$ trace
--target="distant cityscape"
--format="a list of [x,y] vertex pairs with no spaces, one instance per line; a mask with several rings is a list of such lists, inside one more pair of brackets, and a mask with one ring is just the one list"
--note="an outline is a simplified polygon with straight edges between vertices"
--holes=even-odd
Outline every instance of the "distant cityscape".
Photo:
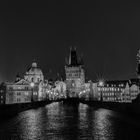
[[102,79],[98,80],[100,81],[94,82],[91,80],[87,82],[85,80],[85,76],[84,61],[82,57],[78,57],[76,48],[72,47],[71,46],[68,60],[66,60],[65,69],[65,79],[59,78],[55,81],[47,79],[44,79],[44,76],[41,70],[36,62],[32,62],[31,67],[28,68],[26,72],[22,77],[18,75],[16,76],[15,81],[11,82],[5,82],[1,83],[0,88],[0,104],[13,104],[26,103],[42,101],[49,100],[54,101],[60,99],[75,98],[82,99],[87,101],[90,100],[107,102],[130,103],[132,103],[137,97],[140,91],[139,92],[140,59],[140,50],[137,55],[138,61],[138,77],[137,79],[117,80],[111,81]]

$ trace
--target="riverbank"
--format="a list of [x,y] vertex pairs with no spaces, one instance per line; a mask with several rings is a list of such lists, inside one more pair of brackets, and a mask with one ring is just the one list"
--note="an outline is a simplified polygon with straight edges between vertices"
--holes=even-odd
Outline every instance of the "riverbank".
[[30,109],[32,109],[44,106],[53,102],[49,100],[45,101],[39,101],[26,103],[14,104],[8,104],[0,105],[0,118],[11,117],[23,111]]
[[63,104],[72,105],[79,105],[79,103],[88,104],[86,105],[92,106],[97,109],[99,108],[103,108],[115,111],[122,113],[128,114],[132,116],[135,116],[140,117],[140,104],[138,103],[126,103],[110,102],[105,102],[89,100],[89,101],[84,100],[80,100],[77,98],[71,98],[67,99],[54,101],[46,100],[48,101],[38,101],[30,103],[13,104],[5,105],[0,105],[0,118],[3,117],[3,118],[8,117],[14,116],[15,115],[21,112],[29,109],[33,109],[38,108],[44,106],[53,102],[59,102],[63,101]]
[[64,104],[77,105],[80,103],[86,104],[93,107],[97,109],[99,108],[103,108],[111,110],[125,114],[129,114],[127,115],[132,116],[139,118],[140,116],[140,103],[138,102],[130,103],[114,102],[105,102],[90,100],[84,100],[80,99],[80,100],[77,98],[70,98],[63,101]]
[[126,114],[128,115],[139,119],[140,117],[140,103],[128,103],[112,102],[108,102],[94,101],[90,101],[80,100],[81,103],[86,104],[90,106],[92,106],[96,108],[103,108],[111,110],[125,114]]

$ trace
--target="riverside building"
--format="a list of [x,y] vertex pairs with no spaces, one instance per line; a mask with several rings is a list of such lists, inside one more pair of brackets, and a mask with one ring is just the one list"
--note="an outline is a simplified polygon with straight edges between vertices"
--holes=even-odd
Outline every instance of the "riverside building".
[[28,68],[24,77],[24,79],[30,83],[31,85],[31,83],[35,85],[36,86],[38,86],[38,100],[44,100],[46,97],[46,84],[44,80],[44,76],[42,71],[38,66],[36,62],[34,61],[31,66],[31,67]]
[[24,77],[25,78],[20,78],[17,74],[16,80],[13,82],[7,82],[0,85],[0,103],[9,104],[21,103],[25,103],[29,102],[45,100],[46,98],[46,89],[47,87],[45,82],[44,81],[44,77],[42,71],[37,67],[37,63],[35,62],[33,62],[31,66],[27,71]]
[[2,102],[5,104],[10,104],[21,103],[25,103],[33,101],[37,101],[38,97],[38,88],[35,84],[34,87],[32,86],[31,85],[29,82],[23,79],[19,79],[21,80],[9,83],[4,83],[4,84],[0,86],[1,89],[0,89],[3,93],[5,95],[4,99],[6,100]]
[[139,93],[139,88],[138,83],[136,79],[131,79],[133,80],[116,81],[105,81],[103,85],[102,86],[98,84],[98,93],[100,96],[100,100],[108,102],[131,102],[135,99],[136,99]]

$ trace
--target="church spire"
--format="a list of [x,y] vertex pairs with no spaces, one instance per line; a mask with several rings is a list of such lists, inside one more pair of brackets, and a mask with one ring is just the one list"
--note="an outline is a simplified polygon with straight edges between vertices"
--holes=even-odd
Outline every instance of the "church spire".
[[80,58],[80,62],[78,62],[82,65],[84,65],[83,56],[83,54],[81,54]]
[[72,47],[70,47],[70,51],[69,58],[69,65],[71,65],[71,53]]
[[76,47],[72,47],[74,48],[70,47],[69,61],[69,65],[74,66],[78,65],[77,55],[76,51]]
[[140,50],[139,48],[137,55],[137,62],[138,60],[137,71],[138,76],[140,79]]

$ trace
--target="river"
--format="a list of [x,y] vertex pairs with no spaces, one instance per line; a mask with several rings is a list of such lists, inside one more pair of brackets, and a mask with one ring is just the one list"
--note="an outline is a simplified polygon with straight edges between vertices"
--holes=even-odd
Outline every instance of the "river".
[[93,140],[123,140],[140,139],[140,119],[135,119],[128,116],[124,114],[109,110],[108,109],[92,107],[84,104],[74,105],[59,103],[53,103],[37,109],[31,109],[20,113],[16,116],[4,120],[0,120],[0,140]]

